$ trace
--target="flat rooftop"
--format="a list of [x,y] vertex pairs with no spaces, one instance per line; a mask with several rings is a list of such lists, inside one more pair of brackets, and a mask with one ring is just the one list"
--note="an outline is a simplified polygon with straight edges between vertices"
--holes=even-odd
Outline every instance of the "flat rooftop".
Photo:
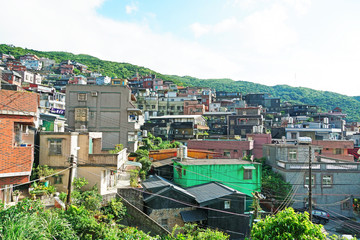
[[246,164],[260,164],[260,163],[242,160],[236,159],[186,159],[182,161],[176,161],[179,163],[183,165],[227,165]]

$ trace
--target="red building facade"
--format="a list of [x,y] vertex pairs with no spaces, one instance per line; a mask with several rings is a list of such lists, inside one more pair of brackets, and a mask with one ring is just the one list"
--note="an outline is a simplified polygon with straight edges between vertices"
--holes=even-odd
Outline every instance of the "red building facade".
[[19,184],[29,182],[34,158],[34,133],[33,129],[37,120],[37,114],[39,102],[39,96],[35,93],[15,91],[0,90],[0,117],[1,125],[0,132],[1,136],[0,141],[0,188],[6,188],[0,191],[0,199],[4,202],[9,202],[13,184]]

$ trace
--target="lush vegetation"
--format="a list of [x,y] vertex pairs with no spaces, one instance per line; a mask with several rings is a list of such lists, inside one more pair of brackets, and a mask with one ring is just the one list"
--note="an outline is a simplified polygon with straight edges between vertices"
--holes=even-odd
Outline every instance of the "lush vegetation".
[[262,172],[262,192],[267,198],[268,199],[275,199],[280,202],[282,202],[286,197],[291,189],[291,184],[285,181],[284,180],[282,176],[278,173],[274,172],[269,166],[265,165],[263,165]]
[[287,208],[273,216],[269,216],[254,225],[251,232],[251,240],[271,240],[275,239],[288,240],[296,239],[321,240],[326,240],[326,235],[322,233],[321,229],[321,225],[314,224],[309,220],[309,216],[307,212],[303,213],[295,213],[292,208]]
[[0,206],[0,239],[15,240],[20,239],[43,240],[47,239],[72,240],[109,239],[113,240],[118,239],[138,240],[136,239],[149,240],[162,239],[166,240],[205,239],[227,239],[227,235],[221,232],[214,230],[197,228],[196,225],[187,225],[183,228],[178,228],[184,232],[180,234],[173,234],[166,236],[159,236],[153,237],[135,228],[119,225],[116,220],[124,217],[125,211],[121,201],[117,200],[112,200],[108,206],[96,211],[89,210],[84,206],[71,205],[67,210],[56,209],[48,210],[38,201],[25,199],[16,205],[6,209]]
[[76,55],[71,53],[63,52],[46,52],[0,44],[0,52],[5,53],[9,53],[17,57],[29,53],[35,54],[41,57],[46,57],[54,60],[58,63],[65,60],[73,60],[79,62],[88,66],[90,70],[99,72],[110,77],[131,78],[137,71],[140,75],[155,74],[164,80],[172,81],[178,85],[187,86],[210,87],[216,89],[217,91],[240,92],[243,94],[252,93],[266,92],[270,94],[274,97],[280,97],[282,101],[290,101],[296,103],[315,105],[319,106],[322,111],[327,111],[332,110],[336,107],[340,107],[348,116],[347,121],[360,121],[360,106],[359,97],[352,97],[332,92],[324,91],[320,91],[308,88],[300,87],[292,87],[285,85],[268,86],[245,81],[236,81],[229,79],[200,79],[188,76],[184,76],[166,75],[155,72],[147,68],[134,65],[127,63],[121,63],[110,61],[101,60],[95,57],[84,54],[80,54]]

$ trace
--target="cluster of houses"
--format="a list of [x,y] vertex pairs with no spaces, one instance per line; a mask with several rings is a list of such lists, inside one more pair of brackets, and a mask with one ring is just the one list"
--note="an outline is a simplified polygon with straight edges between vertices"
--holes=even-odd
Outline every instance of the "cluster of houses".
[[[306,207],[308,203],[308,192],[310,181],[312,188],[312,201],[315,206],[327,210],[333,216],[354,217],[353,200],[360,197],[359,190],[360,183],[359,150],[360,142],[359,123],[346,124],[346,114],[337,108],[325,113],[319,111],[316,106],[292,104],[273,97],[266,93],[242,94],[238,92],[224,92],[202,87],[183,87],[156,77],[156,75],[141,76],[137,73],[130,79],[113,79],[91,71],[84,65],[70,60],[58,63],[53,60],[28,54],[16,59],[12,55],[0,53],[0,127],[0,200],[8,204],[13,201],[12,193],[15,186],[27,186],[34,165],[47,165],[59,172],[48,179],[59,192],[67,192],[69,172],[73,171],[73,176],[87,178],[91,186],[97,184],[100,193],[104,196],[124,195],[132,205],[169,232],[176,224],[181,225],[188,222],[194,222],[225,231],[235,239],[241,239],[248,235],[251,221],[251,205],[255,195],[261,191],[262,165],[254,160],[261,158],[293,186],[290,192],[291,201],[285,203],[296,207]],[[166,149],[150,151],[149,157],[152,163],[148,178],[134,191],[129,190],[130,170],[141,167],[140,163],[129,160],[128,155],[142,146],[149,133],[166,141],[177,141],[183,144],[179,149]],[[74,159],[77,165],[69,171],[69,159]],[[274,206],[273,199],[262,199],[265,204]],[[109,151],[115,149],[120,143],[124,148],[117,152]],[[311,164],[312,176],[309,182],[309,160]]]

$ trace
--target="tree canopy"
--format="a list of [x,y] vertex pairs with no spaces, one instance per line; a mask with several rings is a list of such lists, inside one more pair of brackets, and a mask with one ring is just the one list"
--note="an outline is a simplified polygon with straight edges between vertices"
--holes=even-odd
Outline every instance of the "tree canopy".
[[312,240],[326,240],[326,235],[321,232],[321,225],[314,224],[309,220],[309,216],[307,212],[301,213],[296,213],[292,208],[288,208],[284,210],[279,212],[274,216],[268,216],[264,219],[254,225],[251,232],[251,240],[291,240],[295,239]]

